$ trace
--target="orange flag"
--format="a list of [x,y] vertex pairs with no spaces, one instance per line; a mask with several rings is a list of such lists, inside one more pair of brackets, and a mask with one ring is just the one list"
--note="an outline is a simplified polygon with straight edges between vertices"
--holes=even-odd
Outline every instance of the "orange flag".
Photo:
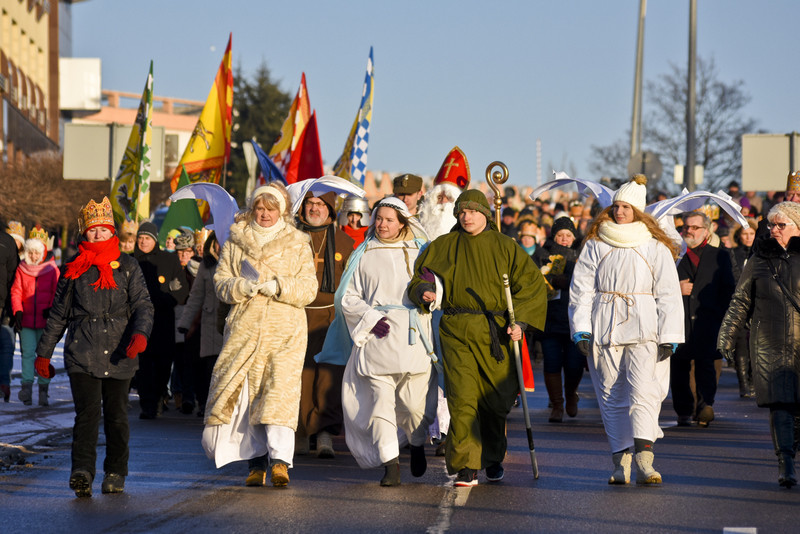
[[173,192],[177,189],[182,169],[184,167],[191,183],[198,182],[206,182],[219,183],[225,164],[229,161],[230,155],[231,125],[233,98],[232,45],[232,34],[230,34],[226,50],[206,102],[187,146],[171,180],[171,188]]
[[[288,184],[296,182],[297,178],[296,172],[292,177],[289,173],[295,153],[298,148],[302,149],[301,137],[311,117],[311,109],[306,84],[305,74],[303,72],[300,86],[290,109],[289,113],[282,126],[280,136],[269,152],[270,157],[284,175]],[[297,169],[297,163],[293,168]]]

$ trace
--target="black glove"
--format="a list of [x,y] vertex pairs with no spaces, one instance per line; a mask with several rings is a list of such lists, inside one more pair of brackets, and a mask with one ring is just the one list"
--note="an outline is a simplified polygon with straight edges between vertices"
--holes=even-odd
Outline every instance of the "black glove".
[[48,319],[49,317],[51,308],[49,307],[48,307],[44,309],[42,313],[44,319]]
[[726,361],[729,365],[734,365],[734,360],[735,350],[733,349],[718,349]]
[[667,343],[663,343],[658,346],[657,359],[659,363],[667,359],[673,355],[677,347],[675,346],[678,344]]
[[592,335],[587,332],[576,332],[573,336],[573,340],[575,343],[579,352],[585,357],[588,358],[591,353]]
[[14,323],[14,328],[15,332],[19,333],[23,327],[22,325],[23,317],[23,312],[21,311],[17,311],[14,315],[15,322]]

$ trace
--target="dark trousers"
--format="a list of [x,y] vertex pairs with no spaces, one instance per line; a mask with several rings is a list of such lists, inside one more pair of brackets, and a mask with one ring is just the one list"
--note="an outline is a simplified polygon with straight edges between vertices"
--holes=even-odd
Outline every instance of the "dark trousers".
[[209,392],[211,379],[213,371],[218,355],[200,357],[197,361],[195,377],[195,389],[198,405],[201,413],[204,413]]
[[172,344],[169,352],[163,351],[146,351],[139,355],[139,368],[135,378],[140,400],[141,412],[155,416],[159,411],[161,400],[168,392],[167,388],[171,372],[174,348]]
[[[717,376],[713,358],[708,357],[692,359],[681,357],[677,354],[670,357],[670,382],[674,409],[678,416],[693,416],[700,412],[706,405],[713,406],[717,387]],[[691,366],[693,360],[697,399],[693,394],[691,387]]]
[[103,466],[105,473],[112,473],[127,476],[129,453],[129,429],[127,408],[130,379],[96,378],[90,375],[81,373],[71,373],[69,377],[76,415],[73,430],[72,457],[72,471],[81,470],[88,471],[94,478],[96,470],[97,447],[99,424],[102,410],[106,443],[106,454]]
[[585,359],[582,354],[578,351],[576,344],[572,341],[568,333],[563,334],[554,334],[542,335],[540,338],[543,355],[543,371],[546,373],[553,373],[560,374],[563,367],[566,378],[577,377],[579,381],[583,374]]

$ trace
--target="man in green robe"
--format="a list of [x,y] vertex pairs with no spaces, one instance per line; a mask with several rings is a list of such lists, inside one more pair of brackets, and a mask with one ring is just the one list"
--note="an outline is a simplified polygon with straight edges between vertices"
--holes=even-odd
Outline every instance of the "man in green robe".
[[[543,277],[531,258],[515,241],[499,232],[492,220],[488,201],[480,190],[467,190],[458,197],[454,210],[459,223],[452,231],[433,241],[419,256],[415,264],[415,272],[408,288],[408,297],[425,312],[440,308],[443,312],[440,329],[445,377],[445,387],[451,418],[445,457],[448,473],[457,475],[455,486],[471,486],[477,484],[477,471],[485,468],[488,481],[502,480],[504,472],[502,465],[507,446],[505,431],[506,418],[519,391],[512,342],[521,339],[524,328],[544,329],[546,313],[546,289]],[[512,330],[509,325],[502,274],[509,276],[517,327]]]

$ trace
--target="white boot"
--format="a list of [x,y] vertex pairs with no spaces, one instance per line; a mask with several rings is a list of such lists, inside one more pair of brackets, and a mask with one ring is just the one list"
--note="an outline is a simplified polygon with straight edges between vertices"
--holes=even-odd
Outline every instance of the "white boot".
[[622,451],[624,452],[613,453],[612,458],[615,468],[609,480],[609,484],[626,484],[630,482],[631,467],[633,455],[628,451]]
[[650,451],[642,451],[635,454],[635,458],[637,470],[637,484],[662,484],[662,479],[661,474],[654,470],[653,465],[654,454]]

